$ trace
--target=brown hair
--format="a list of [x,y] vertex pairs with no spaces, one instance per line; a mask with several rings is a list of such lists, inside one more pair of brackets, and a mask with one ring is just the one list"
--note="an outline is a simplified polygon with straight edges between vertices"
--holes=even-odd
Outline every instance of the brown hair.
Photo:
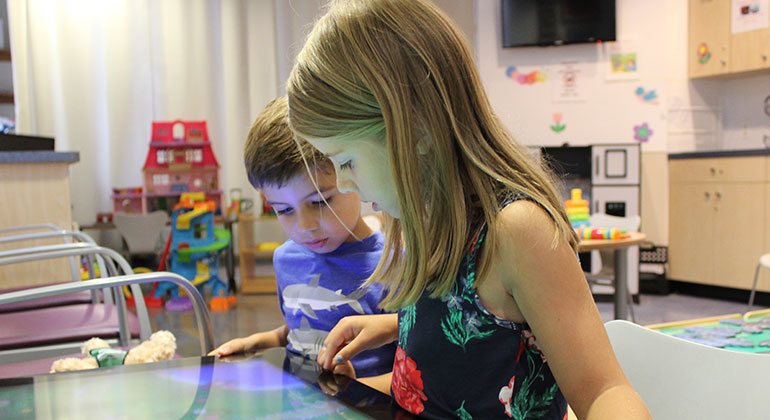
[[[389,291],[383,303],[386,308],[392,309],[412,304],[427,290],[435,297],[445,295],[453,285],[462,260],[483,221],[495,226],[502,201],[511,194],[523,193],[539,204],[555,222],[553,246],[565,239],[575,249],[577,240],[552,181],[550,172],[541,167],[506,131],[489,104],[471,55],[460,32],[433,4],[423,0],[348,0],[336,2],[315,26],[299,56],[288,81],[290,126],[300,136],[354,140],[361,138],[386,139],[400,208],[400,219],[387,223],[385,251],[379,265],[370,280],[385,284]],[[491,252],[485,252],[480,260],[476,286],[488,270]],[[490,228],[486,241],[495,247],[495,231]]]
[[293,134],[289,127],[287,118],[288,110],[286,96],[282,96],[270,102],[255,120],[248,134],[244,149],[244,159],[249,181],[256,189],[269,185],[280,187],[284,186],[288,181],[302,173],[308,173],[303,159],[304,155],[312,169],[318,169],[328,173],[334,173],[334,169],[330,160],[311,145],[302,139],[295,139]]

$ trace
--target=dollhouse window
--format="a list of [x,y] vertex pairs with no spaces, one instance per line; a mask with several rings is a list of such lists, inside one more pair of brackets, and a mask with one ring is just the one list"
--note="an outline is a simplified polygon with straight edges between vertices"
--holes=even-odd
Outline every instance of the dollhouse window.
[[167,174],[157,174],[153,175],[153,184],[156,185],[168,185],[169,183],[169,175]]
[[158,164],[163,164],[167,162],[168,161],[167,156],[167,151],[162,149],[160,149],[156,151],[156,159]]

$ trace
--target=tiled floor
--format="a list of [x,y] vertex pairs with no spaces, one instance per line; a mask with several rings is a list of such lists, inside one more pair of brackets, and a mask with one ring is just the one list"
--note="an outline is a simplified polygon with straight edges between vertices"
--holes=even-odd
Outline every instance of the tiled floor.
[[[644,325],[746,312],[747,306],[743,303],[678,294],[667,295],[641,295],[640,304],[635,304],[634,309],[637,323]],[[236,308],[226,311],[212,312],[211,316],[216,346],[230,339],[277,327],[283,322],[275,295],[239,295]],[[153,331],[160,329],[167,329],[175,333],[177,337],[180,355],[193,356],[200,353],[193,312],[171,312],[160,309],[150,308]],[[611,302],[598,302],[597,306],[604,321],[613,319],[614,308]],[[756,306],[752,309],[764,309]]]

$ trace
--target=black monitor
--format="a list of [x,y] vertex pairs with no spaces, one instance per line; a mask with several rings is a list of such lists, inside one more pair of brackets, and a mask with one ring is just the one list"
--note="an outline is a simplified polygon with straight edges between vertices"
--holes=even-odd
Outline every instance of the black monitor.
[[614,0],[501,0],[502,30],[502,44],[504,48],[531,46],[547,46],[580,43],[590,43],[616,40],[616,5]]

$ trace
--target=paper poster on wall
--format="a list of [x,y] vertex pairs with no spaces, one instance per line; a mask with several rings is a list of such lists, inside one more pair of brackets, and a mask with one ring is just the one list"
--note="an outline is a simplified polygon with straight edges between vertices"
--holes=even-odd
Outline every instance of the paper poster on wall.
[[639,53],[638,44],[633,41],[619,41],[617,42],[605,43],[607,50],[607,80],[629,80],[638,79],[639,75]]
[[735,34],[754,30],[763,29],[770,27],[770,14],[768,11],[770,4],[770,0],[732,0],[731,7],[731,32]]
[[551,81],[552,83],[552,96],[553,102],[581,102],[585,101],[584,92],[584,82],[582,78],[581,71],[577,62],[563,62],[554,65],[553,77]]

